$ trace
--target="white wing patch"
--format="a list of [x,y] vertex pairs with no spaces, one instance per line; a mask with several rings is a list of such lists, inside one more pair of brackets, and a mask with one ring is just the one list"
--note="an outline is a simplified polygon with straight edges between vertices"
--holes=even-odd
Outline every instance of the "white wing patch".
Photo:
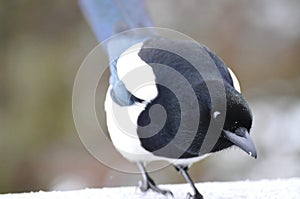
[[232,79],[233,81],[233,85],[236,90],[240,93],[241,93],[241,88],[238,80],[236,76],[230,68],[228,68],[229,71]]
[[123,53],[122,53],[117,62],[117,71],[119,79],[123,82],[128,91],[137,97],[148,102],[154,99],[158,94],[157,88],[155,82],[155,76],[151,66],[150,66],[139,57],[138,54],[142,47],[143,43],[139,43],[134,45],[129,48]]

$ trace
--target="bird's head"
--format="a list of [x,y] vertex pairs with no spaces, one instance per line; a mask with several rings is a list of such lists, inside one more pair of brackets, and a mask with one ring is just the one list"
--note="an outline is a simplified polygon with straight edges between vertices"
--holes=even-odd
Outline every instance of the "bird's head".
[[229,147],[233,145],[238,147],[254,158],[257,158],[257,154],[255,146],[250,136],[250,131],[252,124],[253,119],[251,110],[248,104],[242,95],[236,90],[230,86],[225,86],[227,103],[226,113],[225,117],[225,121],[221,135],[219,139],[214,147],[212,151],[218,151]]

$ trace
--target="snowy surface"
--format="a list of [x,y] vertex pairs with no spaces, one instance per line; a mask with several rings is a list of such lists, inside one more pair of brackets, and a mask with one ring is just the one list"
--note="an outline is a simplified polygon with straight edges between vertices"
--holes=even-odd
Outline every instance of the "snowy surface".
[[[217,199],[233,198],[237,199],[242,198],[256,198],[260,199],[262,198],[266,199],[270,198],[275,199],[296,199],[300,198],[300,178],[291,178],[287,179],[266,180],[254,181],[246,181],[224,182],[216,182],[198,183],[197,186],[199,190],[204,196],[207,199],[212,199],[219,198]],[[34,192],[29,193],[9,194],[0,195],[0,199],[75,199],[79,198],[90,199],[116,199],[120,198],[141,199],[164,198],[168,198],[161,195],[150,191],[146,193],[142,193],[135,187],[116,187],[114,188],[88,189],[72,191]],[[191,190],[187,184],[177,184],[175,185],[162,185],[161,187],[169,189],[173,192],[175,198],[186,198],[186,193]]]

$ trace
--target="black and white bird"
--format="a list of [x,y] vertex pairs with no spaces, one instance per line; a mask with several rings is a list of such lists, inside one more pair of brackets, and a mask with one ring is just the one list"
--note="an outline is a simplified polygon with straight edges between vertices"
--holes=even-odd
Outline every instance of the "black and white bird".
[[[237,78],[219,57],[207,47],[191,40],[179,39],[171,39],[156,33],[144,34],[142,30],[137,29],[123,33],[105,43],[104,47],[107,51],[111,61],[110,68],[111,75],[109,88],[106,95],[105,108],[107,119],[107,125],[111,139],[115,147],[126,159],[137,164],[142,174],[143,180],[140,186],[142,191],[152,190],[164,194],[173,194],[168,190],[160,189],[146,171],[145,164],[150,161],[163,160],[170,162],[185,178],[192,187],[194,193],[188,195],[192,198],[204,198],[195,186],[188,173],[188,168],[194,163],[213,153],[226,149],[233,146],[237,146],[255,159],[257,154],[254,144],[249,135],[252,124],[252,115],[249,105],[241,93]],[[139,0],[120,1],[102,0],[80,0],[81,7],[99,39],[103,41],[109,37],[124,30],[129,30],[133,28],[152,26],[143,1]]]

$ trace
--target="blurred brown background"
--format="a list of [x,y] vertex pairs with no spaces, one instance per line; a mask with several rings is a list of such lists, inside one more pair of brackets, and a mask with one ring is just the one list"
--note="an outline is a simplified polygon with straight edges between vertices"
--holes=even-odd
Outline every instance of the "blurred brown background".
[[[71,103],[73,82],[77,71],[84,58],[98,43],[79,10],[77,1],[71,0],[40,1],[36,0],[0,0],[0,152],[0,193],[45,190],[60,190],[107,186],[136,185],[140,176],[118,172],[104,166],[91,156],[81,143],[73,123]],[[221,1],[175,0],[162,1],[158,0],[148,0],[148,6],[155,25],[180,31],[211,48],[233,69],[239,78],[245,95],[253,109],[255,119],[252,133],[259,151],[259,160],[254,160],[235,148],[210,157],[192,167],[191,172],[195,181],[234,180],[293,177],[300,177],[300,98],[300,0],[265,0],[243,1],[225,0]],[[179,183],[185,180],[171,168],[151,174],[160,183]],[[128,164],[126,160],[120,158],[120,164]]]

